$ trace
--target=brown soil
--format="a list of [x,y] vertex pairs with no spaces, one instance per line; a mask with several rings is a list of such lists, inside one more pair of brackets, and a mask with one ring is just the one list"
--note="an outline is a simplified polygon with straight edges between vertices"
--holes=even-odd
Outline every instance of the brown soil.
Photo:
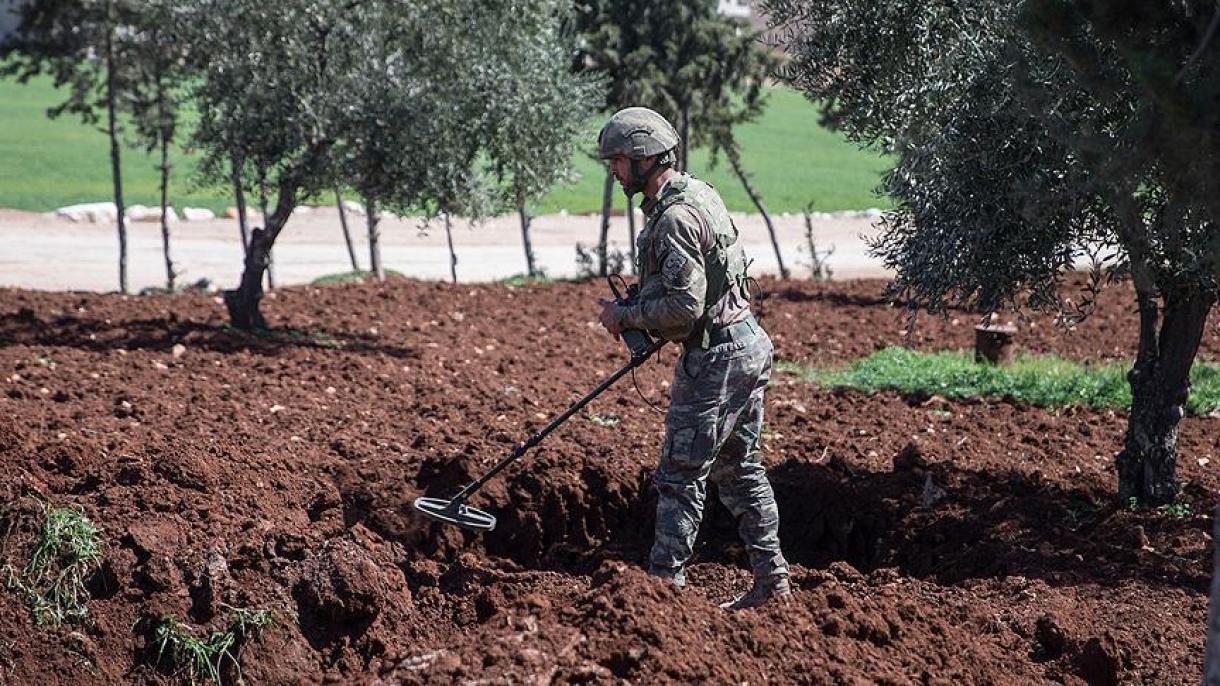
[[[222,304],[208,295],[133,297],[0,291],[0,412],[0,457],[10,475],[0,488],[12,534],[0,549],[7,563],[20,565],[34,496],[81,505],[106,536],[106,563],[90,584],[89,620],[81,625],[38,629],[17,593],[0,593],[0,682],[21,684],[172,683],[179,679],[149,646],[156,620],[171,614],[201,632],[223,627],[226,606],[272,608],[277,622],[240,652],[241,675],[247,683],[639,682],[910,684],[1179,684],[1199,681],[1211,549],[1209,516],[1129,511],[1116,502],[1112,460],[1126,424],[1123,413],[1033,409],[1002,402],[962,402],[817,390],[780,373],[769,392],[765,452],[782,513],[781,539],[794,568],[795,602],[731,615],[715,607],[749,584],[728,512],[709,507],[688,591],[678,594],[639,571],[651,537],[650,473],[662,432],[661,419],[625,380],[486,487],[472,502],[500,515],[498,529],[480,536],[427,523],[410,510],[421,493],[447,497],[625,361],[623,351],[593,324],[602,284],[562,284],[514,289],[397,281],[386,285],[283,289],[269,296],[263,309],[280,334],[256,339],[227,329]],[[904,340],[902,320],[879,299],[881,282],[773,283],[759,310],[782,359],[811,364],[841,363]],[[1067,333],[1040,319],[1021,325],[1021,347],[1091,360],[1126,357],[1136,337],[1129,292],[1106,293],[1093,320]],[[1179,466],[1194,513],[1211,513],[1217,486],[1216,418],[1185,419]],[[925,350],[971,346],[973,314],[922,319],[910,343]],[[661,404],[675,352],[670,348],[636,375],[642,396]],[[1202,356],[1220,358],[1220,341],[1209,332]]]

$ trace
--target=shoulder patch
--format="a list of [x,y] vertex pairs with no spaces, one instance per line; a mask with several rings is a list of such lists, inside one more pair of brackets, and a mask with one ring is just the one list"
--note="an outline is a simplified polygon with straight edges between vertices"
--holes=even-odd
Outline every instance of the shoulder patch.
[[662,266],[662,274],[667,283],[677,287],[683,287],[689,283],[693,267],[690,263],[690,258],[678,250],[672,250],[666,258]]

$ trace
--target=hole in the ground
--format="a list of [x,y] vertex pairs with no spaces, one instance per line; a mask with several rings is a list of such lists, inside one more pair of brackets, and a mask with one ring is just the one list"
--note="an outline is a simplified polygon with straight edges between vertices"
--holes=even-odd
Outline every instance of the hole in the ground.
[[[865,573],[889,567],[904,575],[947,583],[1012,574],[1049,579],[1070,575],[1080,579],[1122,576],[1163,579],[1189,587],[1205,587],[1206,581],[1185,563],[1170,563],[1117,549],[1114,542],[1130,539],[1132,526],[1099,487],[1066,488],[1043,479],[1038,472],[962,469],[950,462],[930,462],[906,448],[895,453],[893,470],[867,471],[839,460],[817,463],[792,459],[768,469],[780,512],[782,549],[790,562],[817,569],[842,560]],[[496,514],[500,522],[492,533],[476,534],[429,522],[412,511],[408,498],[389,499],[371,506],[365,523],[382,534],[407,543],[421,555],[448,560],[473,547],[528,568],[584,574],[609,557],[642,563],[652,542],[656,499],[649,468],[630,472],[592,463],[578,468],[556,461],[494,479],[473,503]],[[737,533],[737,524],[710,489],[694,562],[709,561],[744,567],[747,555]],[[427,492],[449,497],[470,479],[463,465],[450,463],[421,472],[418,484]],[[1081,567],[1079,559],[1109,559],[1108,568]]]
[[107,559],[86,581],[86,588],[92,599],[99,600],[112,598],[117,594],[120,588],[120,584],[111,562]]

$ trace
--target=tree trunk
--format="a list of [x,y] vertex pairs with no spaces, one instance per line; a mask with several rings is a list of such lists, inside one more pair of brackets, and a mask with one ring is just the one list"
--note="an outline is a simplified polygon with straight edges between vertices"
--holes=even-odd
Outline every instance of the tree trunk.
[[379,236],[379,228],[380,216],[376,198],[368,197],[366,201],[366,212],[370,258],[370,270],[378,281],[385,281],[385,274],[381,258]]
[[263,293],[262,284],[264,273],[270,261],[270,253],[275,241],[295,207],[296,187],[288,181],[279,186],[277,205],[273,215],[265,218],[264,227],[253,230],[239,288],[224,291],[224,299],[233,327],[244,330],[263,329],[268,328],[259,308]]
[[1203,686],[1220,686],[1220,545],[1215,545],[1215,541],[1220,540],[1220,506],[1214,511],[1213,522],[1213,575],[1210,588],[1210,603],[1206,644]]
[[127,259],[127,238],[125,222],[125,209],[123,200],[119,143],[116,116],[116,96],[114,78],[113,33],[111,6],[109,1],[106,6],[107,25],[106,34],[106,67],[107,71],[106,86],[107,125],[110,144],[110,152],[114,198],[119,244],[119,292],[126,294],[128,290]]
[[523,195],[519,193],[517,195],[517,208],[520,220],[521,226],[524,250],[527,264],[527,276],[532,277],[537,273],[535,261],[530,234],[530,227],[532,218],[529,214],[526,208]]
[[170,247],[170,232],[168,214],[168,190],[170,166],[168,160],[169,141],[167,136],[161,134],[160,139],[161,156],[160,175],[160,194],[161,228],[163,243],[163,253],[165,262],[167,279],[167,290],[173,292],[175,288],[175,279],[176,275],[173,264]]
[[689,104],[683,104],[681,112],[681,128],[682,126],[680,145],[680,171],[684,172],[688,171],[688,158],[690,142],[690,129]]
[[234,188],[235,200],[244,257],[249,257],[249,229],[247,215],[247,208],[244,193],[243,182],[241,176],[241,171],[243,164],[239,155],[234,153],[231,160],[232,174],[232,181]]
[[457,276],[456,267],[458,260],[454,247],[452,238],[450,214],[446,210],[443,214],[449,252],[450,256],[451,278],[453,283],[457,284]]
[[[260,210],[263,220],[264,228],[268,223],[268,218],[267,207],[268,203],[267,190],[267,171],[265,166],[260,164],[258,171],[259,196]],[[273,290],[275,286],[273,254],[268,247],[266,271],[267,285],[268,290]]]
[[336,202],[344,238],[352,268],[355,273],[360,271],[347,221],[343,198],[338,188],[335,189]]
[[[760,196],[750,183],[749,178],[741,163],[739,151],[735,143],[729,142],[723,146],[734,172],[743,186],[747,194],[762,216],[769,233],[770,238],[776,257],[781,278],[788,279],[790,274],[784,262],[773,223],[764,205]],[[816,261],[816,256],[812,258]]]
[[826,263],[826,259],[834,249],[827,250],[825,254],[820,253],[815,240],[811,213],[814,204],[810,203],[802,212],[805,226],[805,239],[810,258],[811,278],[815,280],[829,279],[831,275],[830,270]]
[[1179,422],[1183,415],[1190,388],[1189,373],[1201,340],[1207,316],[1213,302],[1212,297],[1197,293],[1163,295],[1160,309],[1156,293],[1140,288],[1137,292],[1140,320],[1139,344],[1136,361],[1128,376],[1133,398],[1123,450],[1116,456],[1120,502],[1127,503],[1132,499],[1141,504],[1153,506],[1172,502],[1180,492],[1180,485],[1176,478],[1176,446]]
[[613,174],[607,170],[604,184],[603,195],[602,220],[597,248],[598,262],[598,274],[604,278],[608,273],[608,237],[613,197],[614,179]]
[[626,211],[628,222],[629,234],[630,274],[637,274],[636,263],[637,258],[636,245],[636,236],[634,195],[627,196]]

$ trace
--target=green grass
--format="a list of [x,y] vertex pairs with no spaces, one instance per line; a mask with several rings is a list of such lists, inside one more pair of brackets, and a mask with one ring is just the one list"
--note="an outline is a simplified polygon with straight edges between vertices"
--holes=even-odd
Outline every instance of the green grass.
[[[741,127],[737,133],[744,163],[770,212],[797,212],[812,201],[816,209],[825,211],[888,206],[888,202],[873,195],[886,164],[879,155],[861,151],[838,135],[819,127],[817,109],[794,90],[773,88],[769,106],[758,122]],[[64,99],[46,79],[36,79],[25,85],[0,80],[0,158],[0,206],[40,212],[75,203],[108,200],[112,197],[107,137],[96,127],[85,126],[69,115],[50,121],[44,112]],[[573,160],[580,178],[569,187],[555,189],[531,211],[550,214],[564,208],[573,214],[600,211],[605,166],[589,157],[602,117],[591,120],[586,144]],[[176,150],[172,153],[171,205],[206,207],[218,213],[234,203],[225,189],[195,187],[193,178],[198,155]],[[154,206],[159,202],[157,159],[129,145],[123,149],[124,202]],[[756,212],[725,161],[715,170],[709,169],[707,150],[693,150],[691,166],[696,175],[716,185],[731,210]],[[616,189],[615,204],[621,208],[626,200]]]
[[171,666],[188,678],[191,684],[210,682],[219,686],[223,683],[223,676],[229,665],[237,673],[236,683],[241,683],[238,654],[243,643],[259,633],[274,621],[270,610],[253,610],[245,608],[232,608],[229,616],[230,626],[228,630],[211,632],[206,639],[197,638],[189,627],[173,617],[164,617],[153,631],[153,645],[156,649],[158,664],[168,656]]
[[500,283],[511,288],[519,287],[529,285],[548,285],[555,281],[547,276],[544,270],[533,274],[520,273],[500,280]]
[[[325,275],[314,279],[310,284],[314,286],[337,284],[362,283],[373,278],[372,271],[360,270]],[[385,273],[387,279],[394,278],[405,278],[404,274],[398,271],[386,268]]]
[[[819,126],[817,108],[796,91],[774,87],[766,112],[755,122],[741,127],[735,132],[742,151],[743,163],[769,212],[799,212],[811,202],[816,210],[827,211],[891,206],[887,199],[876,197],[875,191],[887,166],[886,160],[876,154],[860,150],[840,135]],[[581,152],[573,160],[580,178],[572,187],[555,189],[534,211],[549,214],[562,208],[574,213],[599,212],[605,167]],[[720,192],[730,210],[752,213],[756,211],[725,159],[714,169],[709,168],[709,153],[704,148],[691,151],[690,168],[696,176],[712,183]],[[625,207],[625,198],[616,186],[614,204],[620,208]],[[600,120],[591,128],[588,138],[592,143],[601,124]]]
[[[0,79],[0,159],[0,207],[37,211],[48,211],[71,204],[112,200],[113,194],[110,172],[109,143],[105,133],[97,127],[84,125],[76,118],[66,115],[54,120],[45,117],[47,109],[61,103],[64,95],[53,88],[49,79],[39,78],[24,85]],[[228,194],[218,189],[193,188],[197,157],[176,149],[171,152],[171,204],[180,209],[187,206],[206,207],[218,212],[233,204]],[[121,150],[125,204],[159,205],[159,155],[148,155],[141,149],[128,145]]]
[[30,604],[36,623],[57,626],[68,621],[78,621],[86,618],[89,595],[84,582],[100,565],[103,558],[100,533],[79,507],[55,507],[43,502],[43,523],[28,562],[20,571],[10,565],[5,567],[8,588],[23,592]]
[[[925,353],[892,346],[842,368],[834,369],[810,369],[787,363],[776,365],[780,371],[795,374],[803,380],[825,387],[847,387],[870,393],[891,389],[906,394],[939,395],[948,398],[982,397],[1007,399],[1030,405],[1044,407],[1083,406],[1095,409],[1128,409],[1131,404],[1131,394],[1126,375],[1129,364],[1084,365],[1049,356],[1018,357],[1009,367],[975,363],[970,352]],[[1206,414],[1220,408],[1220,366],[1198,363],[1191,372],[1192,392],[1186,408],[1194,414]]]

